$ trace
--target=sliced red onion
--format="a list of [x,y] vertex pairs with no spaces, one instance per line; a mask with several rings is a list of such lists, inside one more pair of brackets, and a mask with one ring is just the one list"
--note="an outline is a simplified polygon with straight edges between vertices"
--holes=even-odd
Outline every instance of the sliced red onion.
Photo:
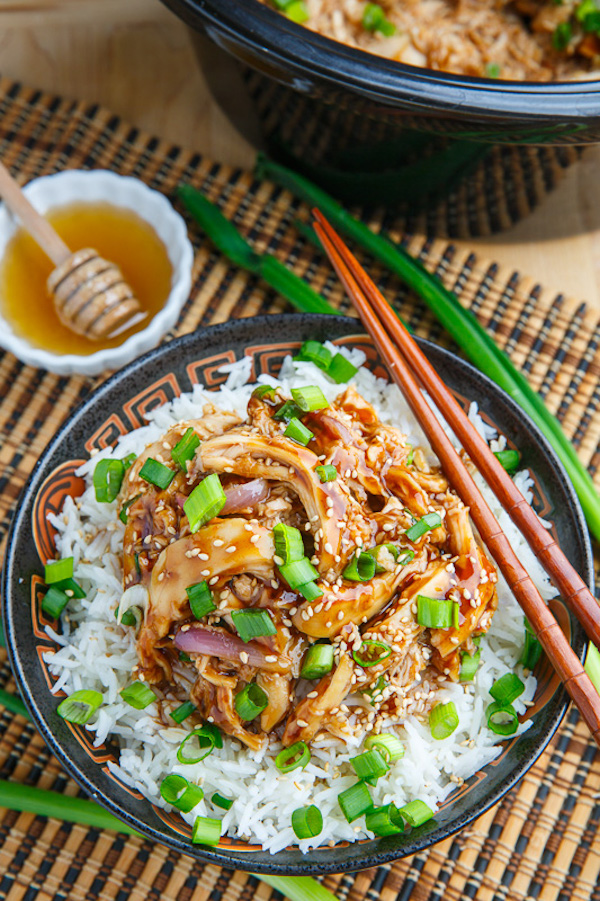
[[247,655],[247,663],[251,666],[262,669],[277,672],[288,671],[291,663],[285,658],[277,657],[276,661],[266,661],[267,656],[276,656],[268,648],[263,648],[255,642],[244,643],[241,639],[223,630],[212,628],[207,628],[201,625],[194,625],[187,629],[180,629],[175,636],[174,643],[177,648],[185,652],[202,654],[236,662],[240,662],[242,651]]
[[247,508],[251,508],[262,501],[268,496],[269,488],[267,480],[260,478],[226,489],[226,502],[220,514],[227,514],[239,511]]

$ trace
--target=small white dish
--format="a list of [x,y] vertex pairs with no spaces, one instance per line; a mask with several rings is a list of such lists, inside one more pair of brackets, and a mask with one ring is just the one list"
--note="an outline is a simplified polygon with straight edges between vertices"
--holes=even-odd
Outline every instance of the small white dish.
[[[24,186],[24,192],[37,210],[43,215],[52,209],[78,202],[104,202],[131,210],[152,227],[164,245],[173,269],[170,293],[165,303],[145,329],[134,334],[117,347],[97,351],[88,355],[54,353],[32,345],[24,338],[14,332],[9,321],[0,315],[0,345],[26,363],[62,375],[76,374],[97,375],[107,370],[119,368],[158,344],[160,340],[175,323],[190,293],[192,280],[193,249],[188,237],[184,220],[173,208],[166,197],[135,178],[120,175],[104,170],[66,170],[56,174],[35,179]],[[8,242],[19,226],[4,204],[0,204],[0,260],[4,254]]]

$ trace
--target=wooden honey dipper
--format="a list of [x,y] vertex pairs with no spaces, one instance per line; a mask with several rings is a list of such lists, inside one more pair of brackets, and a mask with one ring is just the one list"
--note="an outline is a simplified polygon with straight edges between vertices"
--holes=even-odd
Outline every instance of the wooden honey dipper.
[[48,294],[52,297],[58,317],[65,326],[91,340],[98,340],[114,337],[142,320],[145,314],[118,266],[103,259],[95,250],[87,248],[72,252],[59,236],[47,220],[36,211],[6,167],[0,161],[0,195],[8,207],[55,266],[47,281]]

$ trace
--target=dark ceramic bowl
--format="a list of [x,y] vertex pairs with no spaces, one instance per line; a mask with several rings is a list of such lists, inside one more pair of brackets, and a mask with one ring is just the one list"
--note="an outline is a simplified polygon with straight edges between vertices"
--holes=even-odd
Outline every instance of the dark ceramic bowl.
[[[56,714],[59,698],[49,692],[52,679],[41,655],[55,646],[43,629],[47,621],[40,607],[43,561],[53,554],[53,534],[47,520],[48,511],[58,511],[66,495],[83,490],[73,471],[93,448],[103,448],[142,422],[144,413],[197,383],[217,387],[224,379],[217,368],[246,354],[252,356],[255,374],[278,371],[283,357],[306,339],[334,338],[341,343],[361,346],[367,353],[370,367],[384,373],[370,340],[362,334],[356,319],[313,315],[261,316],[230,322],[173,340],[139,359],[109,379],[74,412],[45,450],[24,490],[10,534],[3,578],[3,609],[9,653],[18,686],[36,724],[49,747],[85,791],[134,828],[150,838],[198,858],[232,868],[267,873],[317,874],[373,867],[419,851],[461,829],[499,800],[523,775],[547,745],[566,711],[567,697],[547,663],[539,665],[536,704],[530,711],[534,723],[522,737],[506,742],[500,757],[475,775],[449,798],[434,820],[404,835],[316,850],[304,856],[293,847],[272,855],[226,837],[215,850],[190,844],[190,830],[178,817],[169,816],[114,779],[105,764],[118,753],[111,744],[94,750],[84,729],[71,726]],[[592,583],[592,556],[583,517],[573,490],[549,446],[531,422],[495,385],[451,353],[422,341],[425,352],[460,399],[477,399],[483,415],[523,451],[525,464],[535,473],[537,509],[554,523],[553,528],[564,552],[588,583]],[[586,642],[581,628],[559,601],[553,607],[578,657],[583,658]]]
[[[405,65],[349,47],[304,28],[256,0],[162,0],[194,30],[211,38],[199,48],[200,63],[217,99],[240,128],[248,134],[248,105],[253,106],[269,151],[349,202],[381,203],[389,207],[419,203],[429,206],[475,172],[492,145],[578,145],[600,142],[600,82],[591,80],[562,83],[512,82],[456,75]],[[516,157],[499,158],[485,170],[464,203],[488,203],[491,209],[482,228],[503,227],[493,206],[511,205],[515,191],[520,195],[513,205],[523,211],[533,206],[540,179],[547,190],[554,179],[551,156],[526,152],[527,162]],[[236,75],[225,56],[239,63],[248,91],[233,88]],[[503,193],[501,179],[510,182]],[[499,197],[480,198],[482,193]],[[558,168],[565,162],[557,156]]]

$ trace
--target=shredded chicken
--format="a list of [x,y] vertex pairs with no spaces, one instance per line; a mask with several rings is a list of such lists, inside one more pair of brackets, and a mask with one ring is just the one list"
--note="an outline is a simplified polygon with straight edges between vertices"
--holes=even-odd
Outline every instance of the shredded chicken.
[[[286,423],[276,417],[285,400],[279,392],[250,399],[247,421],[207,406],[204,419],[176,425],[132,463],[120,493],[121,512],[127,518],[124,545],[124,587],[140,583],[147,588],[148,600],[137,639],[138,677],[196,705],[193,719],[210,722],[255,750],[273,735],[289,745],[366,728],[380,729],[386,717],[401,722],[415,686],[459,679],[461,651],[471,650],[473,637],[488,630],[496,605],[496,573],[474,533],[467,510],[449,486],[443,473],[424,449],[412,448],[399,430],[380,422],[373,408],[350,387],[326,408],[302,416],[312,436],[306,447],[285,435]],[[218,514],[192,534],[184,506],[189,495],[212,473],[218,474],[228,501]],[[297,530],[315,578],[299,587],[284,578],[286,560],[276,554],[273,528],[279,524]],[[427,628],[417,620],[419,598],[453,604],[458,617],[451,628]],[[161,490],[140,477],[141,467],[149,457],[174,470],[169,487]],[[171,450],[190,427],[201,441],[183,471],[171,457]],[[315,642],[329,645],[332,661],[326,670],[303,674],[303,666]],[[209,606],[195,617],[189,591],[203,583]],[[347,567],[359,564],[361,555],[376,568],[362,581]],[[259,629],[248,634],[239,622],[250,611]],[[241,699],[249,694],[261,702],[251,716]],[[322,482],[318,466],[334,466],[336,477]],[[426,515],[433,523],[425,530],[418,526]]]

